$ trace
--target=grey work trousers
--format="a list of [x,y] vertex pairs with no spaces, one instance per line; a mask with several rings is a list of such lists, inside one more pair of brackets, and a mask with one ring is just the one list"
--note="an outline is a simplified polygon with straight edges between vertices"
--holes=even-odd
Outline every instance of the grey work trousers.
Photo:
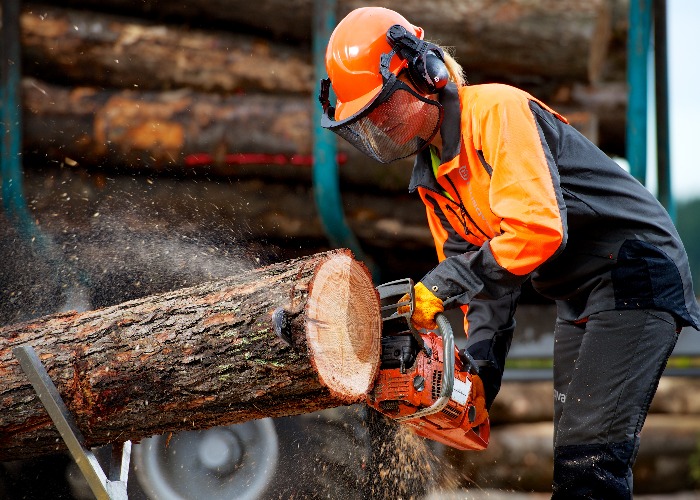
[[575,323],[558,319],[555,329],[554,364],[554,459],[553,499],[632,499],[632,470],[639,444],[639,436],[660,378],[677,340],[677,327],[673,316],[667,312],[646,309],[605,311],[591,315],[585,323]]

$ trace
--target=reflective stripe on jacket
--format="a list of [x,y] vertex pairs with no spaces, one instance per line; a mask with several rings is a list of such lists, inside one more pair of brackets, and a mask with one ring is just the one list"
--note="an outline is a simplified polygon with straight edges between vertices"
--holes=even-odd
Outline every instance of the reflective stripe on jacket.
[[473,297],[494,299],[516,290],[530,275],[537,291],[559,302],[561,316],[574,321],[599,310],[654,307],[673,312],[683,324],[698,326],[700,313],[693,291],[687,257],[678,235],[666,211],[644,187],[546,105],[519,89],[498,84],[457,87],[450,83],[440,96],[446,114],[441,128],[442,162],[434,176],[428,148],[417,156],[409,190],[417,190],[426,207],[428,222],[435,242],[440,264],[421,280],[449,307],[468,303]]

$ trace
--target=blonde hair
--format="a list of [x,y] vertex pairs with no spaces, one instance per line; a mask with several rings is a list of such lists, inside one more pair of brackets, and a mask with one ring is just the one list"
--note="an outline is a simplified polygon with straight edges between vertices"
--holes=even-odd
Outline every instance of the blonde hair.
[[467,80],[465,76],[464,71],[461,65],[455,59],[452,54],[452,50],[441,46],[444,54],[444,61],[448,71],[451,81],[455,83],[458,87],[463,86],[468,84]]

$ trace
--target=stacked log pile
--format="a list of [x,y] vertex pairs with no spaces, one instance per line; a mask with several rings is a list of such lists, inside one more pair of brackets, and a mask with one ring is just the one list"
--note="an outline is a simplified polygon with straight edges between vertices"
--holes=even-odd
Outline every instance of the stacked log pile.
[[[156,175],[164,172],[235,181],[256,221],[254,227],[279,243],[314,237],[314,250],[321,251],[325,237],[314,206],[311,188],[312,116],[321,111],[312,93],[315,81],[311,58],[313,2],[305,0],[247,3],[230,0],[177,2],[106,0],[74,0],[36,4],[25,1],[21,18],[24,119],[24,147],[27,170],[49,163],[96,175],[114,173]],[[571,122],[610,153],[622,153],[624,130],[624,74],[625,0],[596,0],[589,2],[537,0],[465,2],[457,8],[449,1],[426,2],[387,0],[379,4],[397,10],[427,31],[427,37],[452,49],[465,68],[471,84],[495,81],[519,85],[566,114]],[[431,240],[424,225],[423,209],[416,197],[406,197],[411,159],[380,166],[339,140],[341,185],[349,224],[371,256],[387,266],[389,261],[376,252],[408,244],[435,259]],[[361,3],[349,0],[338,2],[338,19]],[[408,261],[402,267],[425,269],[427,265]]]
[[[251,153],[306,155],[311,151],[311,115],[320,111],[311,94],[315,82],[309,46],[313,9],[311,1],[240,3],[230,1],[177,3],[75,0],[55,6],[26,4],[21,20],[24,73],[35,78],[24,82],[27,151],[61,161],[66,158],[83,165],[114,165],[136,169],[188,168],[200,164],[203,157],[222,173],[231,173],[230,154]],[[425,28],[430,38],[452,48],[464,64],[471,82],[500,81],[522,85],[538,97],[562,106],[593,137],[599,135],[595,116],[601,107],[619,107],[619,100],[612,103],[597,98],[611,72],[610,62],[619,60],[615,53],[607,57],[616,35],[615,10],[622,1],[597,0],[589,2],[520,1],[510,2],[471,2],[455,10],[451,2],[383,2]],[[369,184],[379,180],[375,166],[341,143],[341,150],[349,155],[343,174],[353,181]],[[338,17],[361,4],[349,1],[340,3]]]

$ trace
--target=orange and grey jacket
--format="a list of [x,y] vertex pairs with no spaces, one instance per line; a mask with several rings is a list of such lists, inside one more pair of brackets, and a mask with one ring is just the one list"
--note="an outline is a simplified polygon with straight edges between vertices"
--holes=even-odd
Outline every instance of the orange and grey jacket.
[[565,118],[525,92],[509,86],[496,84],[457,87],[451,83],[440,95],[446,114],[441,126],[442,156],[434,173],[429,148],[417,155],[409,190],[418,192],[425,204],[440,263],[422,279],[423,283],[445,302],[446,307],[468,304],[473,298],[498,299],[516,291],[529,276],[536,291],[558,302],[558,313],[563,319],[580,320],[593,313],[611,309],[654,308],[673,312],[681,325],[700,325],[700,309],[694,296],[687,256],[668,213],[644,187],[568,123]]

